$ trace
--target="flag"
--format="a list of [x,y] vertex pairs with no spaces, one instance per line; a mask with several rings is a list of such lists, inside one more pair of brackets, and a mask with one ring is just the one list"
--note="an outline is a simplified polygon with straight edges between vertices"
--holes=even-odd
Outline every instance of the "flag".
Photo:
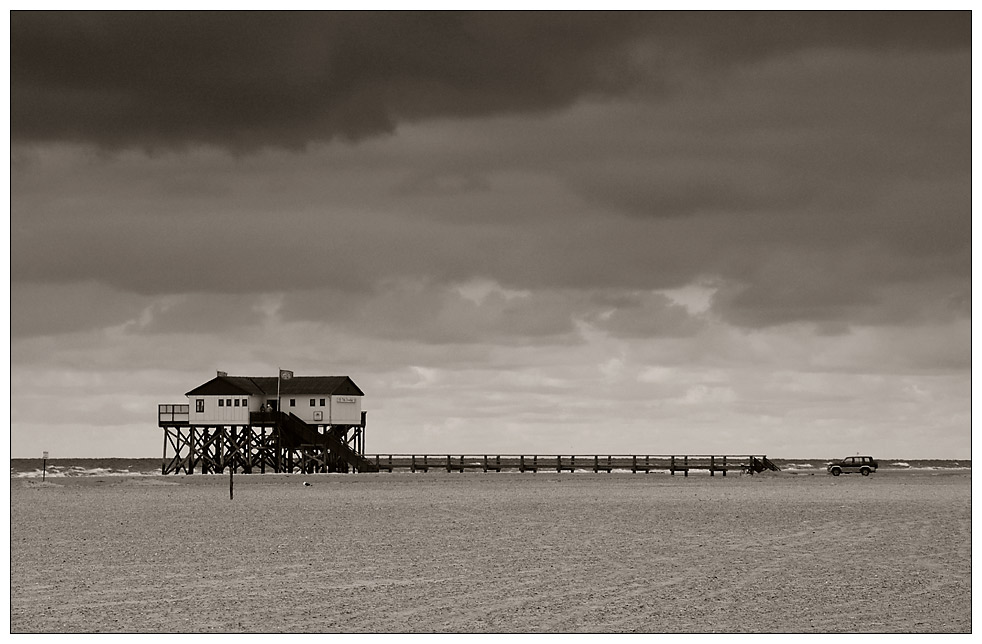
[[292,371],[284,370],[281,369],[279,372],[279,378],[283,380],[288,380],[292,379],[294,375]]

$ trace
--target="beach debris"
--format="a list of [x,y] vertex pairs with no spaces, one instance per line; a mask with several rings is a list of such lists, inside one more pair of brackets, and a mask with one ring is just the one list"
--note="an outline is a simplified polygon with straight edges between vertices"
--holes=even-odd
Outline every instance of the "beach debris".
[[312,484],[304,480],[303,485],[303,486],[308,487],[312,486],[310,485]]

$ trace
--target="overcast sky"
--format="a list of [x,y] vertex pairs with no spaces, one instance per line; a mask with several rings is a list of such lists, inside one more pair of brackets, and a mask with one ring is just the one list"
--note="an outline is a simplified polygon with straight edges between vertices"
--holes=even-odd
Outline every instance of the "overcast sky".
[[244,14],[82,14],[13,12],[10,22],[11,198],[11,448],[13,457],[159,456],[156,404],[185,402],[184,393],[225,370],[232,375],[349,375],[366,393],[368,453],[761,453],[784,458],[827,458],[862,452],[886,458],[966,458],[970,455],[971,299],[971,14],[696,14]]

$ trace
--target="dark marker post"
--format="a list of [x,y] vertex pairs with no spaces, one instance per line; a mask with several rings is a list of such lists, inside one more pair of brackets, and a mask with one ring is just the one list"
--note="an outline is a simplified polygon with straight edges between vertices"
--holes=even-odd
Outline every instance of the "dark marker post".
[[42,459],[43,461],[42,478],[42,482],[44,482],[46,477],[46,461],[49,455],[48,451],[43,451]]

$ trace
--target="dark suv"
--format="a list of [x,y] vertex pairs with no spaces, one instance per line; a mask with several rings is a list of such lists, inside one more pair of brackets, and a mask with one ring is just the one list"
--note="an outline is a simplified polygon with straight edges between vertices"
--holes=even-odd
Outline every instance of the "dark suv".
[[878,464],[871,456],[850,456],[837,461],[830,462],[827,467],[827,471],[834,476],[838,476],[843,473],[854,473],[858,472],[867,477],[871,472],[875,472],[878,468]]

